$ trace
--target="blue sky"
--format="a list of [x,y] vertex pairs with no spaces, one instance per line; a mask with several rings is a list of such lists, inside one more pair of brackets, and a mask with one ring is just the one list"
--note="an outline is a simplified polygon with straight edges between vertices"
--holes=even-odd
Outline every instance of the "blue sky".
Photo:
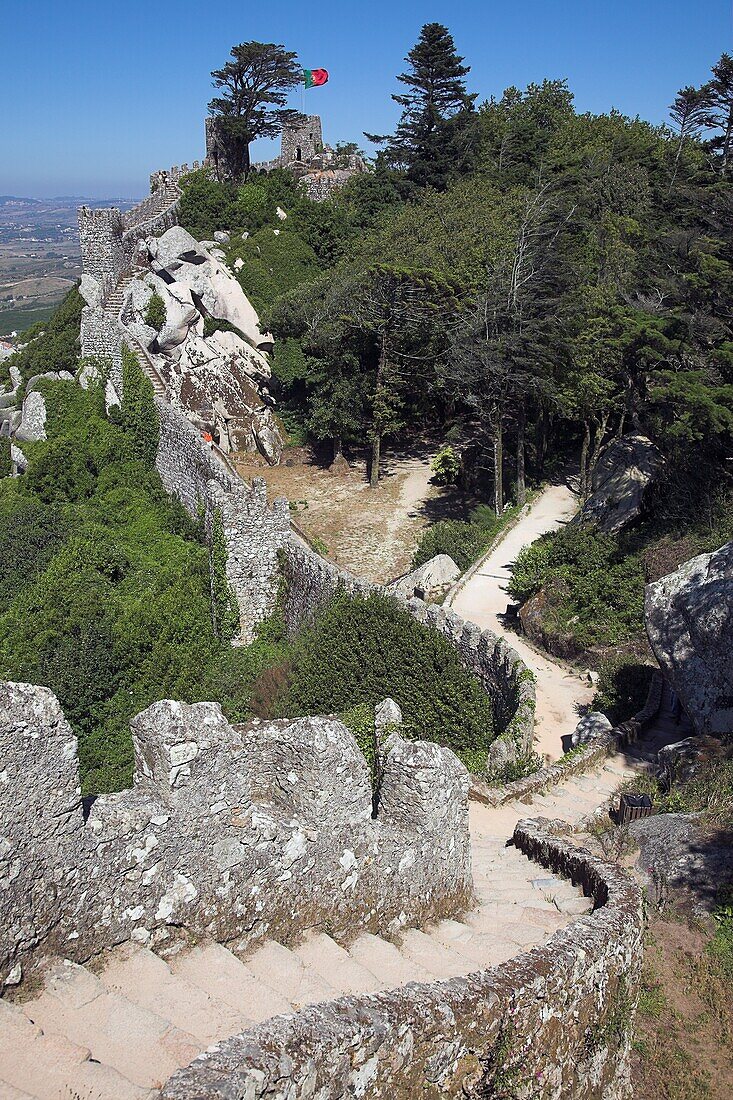
[[456,0],[452,3],[405,0],[257,0],[214,0],[132,0],[108,6],[98,0],[16,0],[3,15],[3,52],[0,64],[0,194],[32,195],[142,196],[150,171],[203,156],[203,121],[211,94],[210,71],[222,65],[232,44],[251,39],[280,42],[298,53],[303,66],[329,68],[331,83],[307,93],[306,108],[323,116],[325,140],[360,140],[362,131],[390,132],[399,112],[390,99],[405,57],[425,21],[445,22],[472,68],[468,85],[482,100],[512,84],[522,86],[545,77],[568,78],[579,110],[604,111],[612,107],[661,123],[678,87],[703,82],[722,51],[733,51],[731,0]]

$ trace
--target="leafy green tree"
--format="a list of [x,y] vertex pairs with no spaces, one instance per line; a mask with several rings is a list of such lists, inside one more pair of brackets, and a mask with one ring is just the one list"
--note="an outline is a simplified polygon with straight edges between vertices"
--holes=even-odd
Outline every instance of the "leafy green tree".
[[296,60],[297,55],[276,44],[251,41],[232,47],[231,58],[221,69],[212,71],[213,84],[221,92],[210,101],[209,110],[225,145],[226,169],[236,183],[247,179],[250,169],[249,143],[260,137],[276,137],[286,124],[294,123],[301,117],[298,112],[285,107],[289,91],[302,81],[302,70]]
[[455,131],[471,110],[476,97],[467,92],[464,78],[470,70],[457,53],[453,39],[446,27],[438,23],[430,23],[423,26],[418,41],[406,58],[410,69],[396,78],[409,89],[391,98],[404,109],[393,138],[367,135],[375,143],[386,145],[385,160],[405,173],[408,180],[420,186],[443,186],[452,165]]

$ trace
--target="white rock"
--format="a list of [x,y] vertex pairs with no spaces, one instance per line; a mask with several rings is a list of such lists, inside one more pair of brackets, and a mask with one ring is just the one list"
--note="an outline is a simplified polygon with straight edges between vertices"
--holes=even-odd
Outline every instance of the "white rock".
[[180,226],[174,226],[168,230],[157,240],[156,259],[159,264],[165,267],[172,261],[179,259],[183,254],[199,252],[199,245],[193,236]]
[[15,433],[17,439],[21,441],[32,441],[47,440],[45,426],[47,415],[45,400],[42,394],[38,391],[33,391],[27,395],[23,403],[21,421]]
[[281,220],[285,220],[287,217],[287,213],[279,206],[276,207],[276,213],[277,217]]
[[416,594],[428,601],[433,600],[445,593],[461,574],[459,567],[448,555],[442,554],[435,556],[393,584],[391,588],[394,593],[407,599]]
[[220,230],[221,231],[215,231],[214,235],[214,239],[216,243],[222,244],[226,244],[230,242],[231,237],[229,232]]

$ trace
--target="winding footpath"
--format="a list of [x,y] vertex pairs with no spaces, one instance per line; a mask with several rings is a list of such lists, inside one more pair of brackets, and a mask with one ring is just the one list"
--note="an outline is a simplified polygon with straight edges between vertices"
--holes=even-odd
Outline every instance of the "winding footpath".
[[[91,968],[59,958],[48,961],[42,989],[20,1004],[0,999],[0,1100],[67,1100],[70,1095],[82,1100],[152,1100],[167,1077],[213,1043],[273,1016],[350,993],[365,993],[465,974],[496,965],[549,939],[553,933],[589,911],[593,903],[568,881],[550,873],[507,844],[519,819],[539,815],[576,824],[606,804],[621,781],[647,762],[618,753],[583,775],[574,777],[528,803],[516,802],[492,808],[474,801],[469,807],[476,906],[456,919],[403,931],[392,940],[365,933],[344,945],[318,929],[299,944],[283,945],[271,940],[241,955],[217,943],[203,943],[166,959],[139,944],[127,943],[111,950]],[[544,492],[464,586],[453,606],[465,617],[500,632],[508,567],[520,548],[572,515],[573,501],[565,487],[554,486]],[[576,708],[589,700],[590,691],[580,680],[511,636],[509,640],[538,675],[538,745],[551,755],[560,755],[559,738],[577,724]]]
[[557,529],[569,521],[577,510],[577,497],[564,483],[547,487],[521,516],[518,521],[479,564],[448,603],[459,616],[497,634],[502,634],[536,676],[537,709],[536,750],[552,762],[562,755],[562,736],[571,733],[579,720],[581,709],[590,703],[594,693],[591,685],[531,646],[520,636],[506,630],[501,620],[511,600],[507,593],[512,566],[520,551],[544,534]]

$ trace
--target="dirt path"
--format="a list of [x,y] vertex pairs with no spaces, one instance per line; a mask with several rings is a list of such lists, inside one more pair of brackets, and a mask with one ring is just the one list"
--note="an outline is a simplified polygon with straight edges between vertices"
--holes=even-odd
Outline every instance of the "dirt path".
[[562,736],[572,732],[578,720],[579,709],[591,702],[593,688],[577,676],[531,647],[519,636],[507,631],[502,619],[510,600],[506,590],[511,574],[511,566],[521,549],[535,541],[543,533],[557,529],[571,518],[576,510],[576,497],[564,484],[551,486],[545,489],[501,542],[485,559],[473,575],[451,601],[451,606],[460,616],[506,637],[510,644],[537,676],[537,726],[535,735],[537,751],[553,760],[562,755]]
[[341,567],[373,581],[386,582],[408,571],[421,531],[446,509],[451,510],[451,492],[430,484],[432,450],[426,449],[418,455],[387,454],[382,477],[376,489],[369,488],[365,463],[355,463],[349,473],[335,474],[313,463],[268,468],[247,463],[246,456],[234,456],[237,468],[243,477],[263,476],[267,482],[269,499],[284,495],[290,501],[294,520],[310,539],[319,539],[326,546],[329,558]]

